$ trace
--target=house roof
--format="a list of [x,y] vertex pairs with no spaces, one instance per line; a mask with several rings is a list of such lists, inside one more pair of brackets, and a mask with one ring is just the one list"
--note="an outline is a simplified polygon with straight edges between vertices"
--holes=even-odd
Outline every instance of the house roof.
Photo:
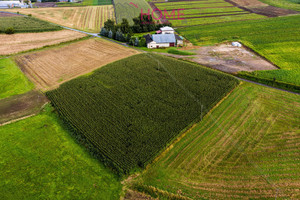
[[183,40],[183,37],[180,36],[176,34],[175,35],[176,40]]
[[146,42],[147,44],[153,41],[152,38],[153,37],[149,34],[143,36],[146,40]]
[[154,40],[157,43],[174,43],[176,42],[175,35],[176,34],[156,34],[152,35],[153,42]]
[[172,27],[166,26],[159,29],[162,31],[174,31],[174,29]]

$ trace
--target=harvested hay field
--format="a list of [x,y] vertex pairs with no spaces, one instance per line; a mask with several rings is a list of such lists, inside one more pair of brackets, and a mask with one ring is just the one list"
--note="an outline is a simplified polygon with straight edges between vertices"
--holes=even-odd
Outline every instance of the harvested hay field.
[[52,45],[81,38],[87,35],[85,35],[85,34],[73,31],[67,30],[61,30],[63,31],[58,31],[54,33],[53,32],[31,33],[22,33],[10,35],[0,35],[0,55],[7,55],[14,54],[20,52],[29,50],[43,47],[48,45]]
[[34,53],[26,54],[16,57],[16,61],[23,71],[36,85],[37,89],[44,89],[44,90],[53,88],[64,82],[77,76],[85,74],[111,62],[133,55],[138,53],[137,51],[100,39],[92,39],[88,40],[82,41],[61,47],[38,52]]
[[95,6],[79,7],[75,7],[69,8],[71,7],[50,8],[28,9],[14,9],[14,11],[18,11],[23,14],[32,14],[32,16],[51,22],[61,25],[86,31],[91,32],[95,32],[93,33],[99,32],[104,23],[108,19],[114,19],[114,9],[112,5],[108,5],[104,6]]

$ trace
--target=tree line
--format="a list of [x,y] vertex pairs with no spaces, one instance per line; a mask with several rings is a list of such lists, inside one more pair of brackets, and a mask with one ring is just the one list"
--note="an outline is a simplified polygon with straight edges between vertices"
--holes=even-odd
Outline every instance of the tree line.
[[134,24],[131,26],[126,18],[123,18],[121,23],[120,24],[116,24],[114,20],[109,19],[104,23],[104,27],[101,28],[100,35],[106,37],[123,42],[125,42],[129,44],[130,45],[142,47],[146,46],[146,39],[143,37],[138,37],[134,36],[134,33],[138,33],[149,32],[158,30],[162,27],[167,26],[171,26],[171,23],[161,23],[158,21],[154,21],[151,15],[145,15],[141,16],[141,14],[137,17],[133,18],[133,20]]

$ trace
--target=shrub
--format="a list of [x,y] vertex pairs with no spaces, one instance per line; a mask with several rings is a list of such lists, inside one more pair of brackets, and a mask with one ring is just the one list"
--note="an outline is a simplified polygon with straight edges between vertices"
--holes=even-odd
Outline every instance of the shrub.
[[14,34],[15,32],[14,28],[12,27],[8,27],[10,28],[6,28],[5,31],[6,34]]

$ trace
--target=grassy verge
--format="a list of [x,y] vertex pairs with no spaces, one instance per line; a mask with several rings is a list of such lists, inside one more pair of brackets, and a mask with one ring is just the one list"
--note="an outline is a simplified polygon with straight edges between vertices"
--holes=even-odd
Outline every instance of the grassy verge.
[[170,49],[169,48],[167,52],[172,54],[181,55],[195,55],[197,54],[192,52],[179,50],[171,48]]
[[66,130],[62,128],[61,123],[54,112],[52,107],[47,106],[43,112],[36,116],[28,118],[18,122],[0,127],[0,147],[1,145],[0,156],[1,160],[0,165],[0,190],[2,199],[106,199],[119,199],[119,195],[121,190],[121,185],[117,178],[107,169],[103,165],[93,158],[81,147],[76,143]]
[[22,94],[27,92],[33,89],[34,85],[29,81],[21,71],[13,60],[9,58],[2,58],[4,59],[0,59],[0,99],[12,96],[18,94]]

